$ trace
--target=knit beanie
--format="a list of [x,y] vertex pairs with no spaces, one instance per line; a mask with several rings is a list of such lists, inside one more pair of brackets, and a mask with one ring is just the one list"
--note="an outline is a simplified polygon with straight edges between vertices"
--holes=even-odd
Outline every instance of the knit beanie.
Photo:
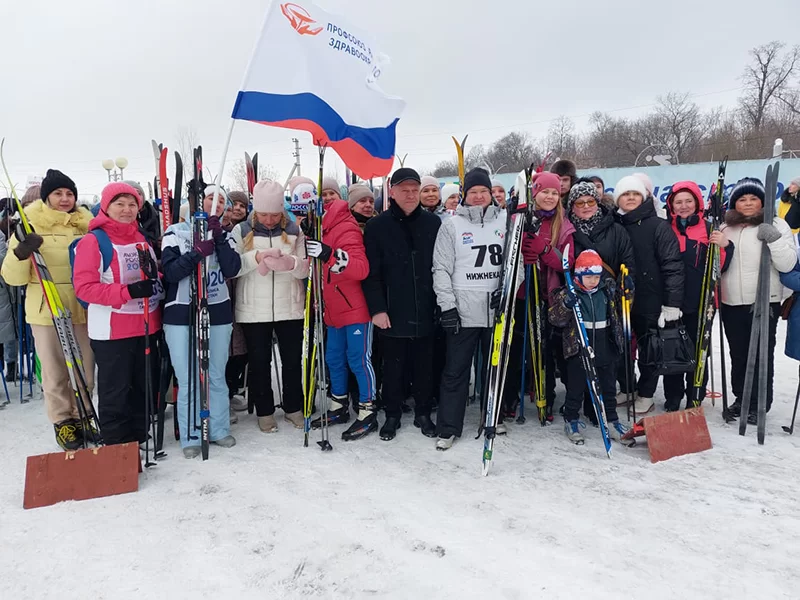
[[446,184],[442,187],[441,192],[441,197],[443,202],[445,201],[453,195],[458,195],[460,191],[459,185],[451,183],[450,184]]
[[309,179],[307,182],[301,182],[295,186],[292,192],[290,200],[291,211],[297,213],[305,213],[308,209],[308,205],[312,202],[316,202],[318,198],[315,186],[314,186]]
[[126,182],[113,182],[106,185],[103,189],[101,195],[101,201],[100,206],[103,212],[107,212],[109,205],[119,196],[125,194],[133,196],[138,202],[139,209],[141,209],[143,205],[143,198],[135,188]]
[[348,190],[348,204],[351,210],[361,199],[368,197],[374,198],[374,193],[365,184],[352,184]]
[[497,187],[502,188],[504,192],[505,191],[505,187],[497,178],[491,180],[492,188]]
[[[310,178],[302,176],[293,176],[289,181],[288,187],[290,196],[293,196],[296,187],[301,184],[309,184],[315,188],[315,184]],[[316,190],[315,193],[316,196]]]
[[593,183],[584,181],[585,182],[580,182],[573,185],[569,192],[567,208],[571,210],[576,200],[581,197],[586,196],[592,196],[596,201],[600,200],[598,191],[596,187]]
[[229,192],[229,198],[232,204],[238,204],[243,205],[247,210],[249,207],[250,201],[247,193],[242,191],[237,190]]
[[560,182],[559,175],[551,172],[543,172],[535,175],[532,181],[532,197],[535,198],[543,189],[555,189],[560,195]]
[[549,171],[559,177],[568,176],[574,179],[577,174],[577,169],[575,164],[573,161],[566,159],[562,159],[554,162]]
[[749,194],[756,196],[760,200],[763,208],[766,195],[765,189],[763,184],[758,178],[747,178],[747,177],[738,181],[731,193],[729,205],[731,209],[736,209],[736,202],[743,196]]
[[219,196],[219,201],[224,203],[227,209],[231,206],[230,199],[227,192],[223,186],[219,186],[215,184],[210,184],[205,187],[204,194],[204,198],[215,195],[219,189],[218,198]]
[[337,193],[341,200],[341,190],[338,184],[334,178],[328,177],[323,178],[321,193],[327,190],[333,191]]
[[575,260],[573,271],[576,277],[581,277],[585,275],[602,275],[603,271],[601,256],[594,250],[589,249],[581,252]]
[[276,182],[265,179],[256,183],[253,192],[253,207],[256,212],[275,214],[284,212],[284,190],[282,186]]
[[[142,201],[144,201],[145,197],[144,189],[142,187],[138,182],[131,180],[125,180],[122,182],[129,185],[134,188],[137,192]],[[144,205],[140,203],[140,208]]]
[[492,184],[488,173],[484,168],[476,167],[467,172],[464,178],[464,186],[463,190],[464,198],[466,198],[470,189],[477,186],[485,186],[490,192]]
[[46,201],[49,195],[56,190],[61,188],[65,188],[72,191],[77,201],[78,192],[75,184],[73,180],[60,171],[53,169],[49,169],[41,184],[40,195],[42,200]]
[[439,189],[439,180],[434,177],[428,175],[421,177],[420,190],[428,186],[435,186]]
[[613,193],[614,201],[617,206],[620,196],[627,192],[634,192],[638,193],[642,196],[643,202],[648,196],[647,189],[641,179],[633,175],[622,177],[615,187]]

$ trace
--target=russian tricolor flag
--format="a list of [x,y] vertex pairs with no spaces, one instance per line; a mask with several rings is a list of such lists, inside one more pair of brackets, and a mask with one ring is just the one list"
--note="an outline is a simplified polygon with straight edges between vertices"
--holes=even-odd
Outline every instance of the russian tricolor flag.
[[402,99],[386,95],[378,85],[381,69],[388,61],[377,49],[370,35],[309,2],[301,4],[274,0],[271,6],[231,117],[274,126],[309,131],[317,145],[328,145],[334,149],[350,169],[364,179],[387,175],[393,167],[396,139],[396,126],[405,104]]

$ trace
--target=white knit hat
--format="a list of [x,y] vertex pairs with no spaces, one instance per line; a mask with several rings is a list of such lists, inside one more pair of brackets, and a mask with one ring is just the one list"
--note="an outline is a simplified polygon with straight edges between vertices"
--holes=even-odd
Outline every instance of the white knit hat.
[[256,212],[261,213],[269,213],[274,214],[284,212],[284,190],[282,186],[276,182],[265,179],[258,182],[255,186],[253,192],[253,207]]
[[439,187],[439,180],[432,176],[426,175],[421,178],[420,189],[424,188],[427,186],[434,186]]
[[444,202],[450,197],[455,194],[459,194],[460,189],[458,184],[445,184],[441,191],[441,197]]
[[653,195],[654,191],[654,185],[651,178],[646,174],[641,172],[633,173],[633,176],[638,178],[644,185],[649,195]]
[[630,175],[622,178],[617,184],[614,189],[613,195],[615,204],[618,204],[619,197],[626,192],[635,192],[641,194],[643,201],[649,196],[645,185],[640,178],[634,175]]

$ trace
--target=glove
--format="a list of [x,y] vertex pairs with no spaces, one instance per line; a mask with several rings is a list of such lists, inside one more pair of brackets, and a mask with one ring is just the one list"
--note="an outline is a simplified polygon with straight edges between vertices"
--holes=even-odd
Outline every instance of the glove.
[[215,240],[226,235],[218,216],[212,216],[207,219],[208,229],[212,234],[213,239]]
[[270,271],[271,270],[269,266],[265,258],[265,260],[261,261],[258,266],[257,269],[258,273],[263,276],[267,275]]
[[312,234],[312,229],[311,224],[308,218],[303,218],[300,222],[300,228],[306,237],[310,237]]
[[500,307],[500,304],[502,292],[501,289],[497,289],[490,294],[490,298],[489,305],[490,309],[497,311]]
[[306,242],[306,249],[307,255],[314,258],[319,258],[324,263],[330,259],[332,252],[332,248],[328,245],[313,239],[308,239]]
[[295,259],[290,255],[284,255],[279,257],[265,257],[262,264],[266,265],[268,269],[277,272],[285,272],[292,271],[295,267]]
[[776,241],[780,239],[781,235],[779,231],[773,224],[767,223],[762,223],[758,226],[757,237],[758,239],[767,243],[771,243]]
[[149,298],[154,295],[156,282],[151,279],[146,279],[127,285],[127,289],[131,298],[134,299]]
[[622,279],[623,288],[628,294],[632,295],[635,290],[635,285],[634,278],[630,275],[625,275]]
[[200,253],[204,257],[211,256],[214,252],[215,247],[215,243],[213,239],[211,240],[195,240],[194,250]]
[[537,263],[541,255],[547,253],[549,250],[549,246],[542,237],[534,234],[527,234],[523,240],[522,245],[522,252],[525,264],[533,264]]
[[20,260],[27,260],[36,251],[40,248],[43,242],[43,238],[34,232],[31,232],[22,240],[14,250],[15,256]]
[[564,305],[566,308],[573,309],[577,305],[578,301],[577,297],[568,287],[565,290],[566,293],[564,299]]
[[257,263],[261,264],[264,259],[268,257],[276,258],[282,256],[282,251],[278,248],[269,248],[264,250],[256,252],[256,259]]
[[679,320],[682,316],[682,311],[678,308],[674,307],[662,306],[661,312],[658,319],[658,328],[664,328],[667,322],[673,322]]
[[441,318],[441,327],[447,332],[456,335],[460,332],[461,323],[457,308],[452,308],[442,313]]

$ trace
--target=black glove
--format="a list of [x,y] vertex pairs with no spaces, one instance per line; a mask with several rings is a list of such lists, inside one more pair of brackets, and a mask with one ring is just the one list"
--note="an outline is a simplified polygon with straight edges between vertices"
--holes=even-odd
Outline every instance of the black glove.
[[443,312],[441,316],[441,326],[445,331],[454,335],[459,333],[461,326],[460,318],[457,309],[453,308]]
[[331,256],[333,249],[328,245],[313,239],[306,239],[306,250],[307,256],[314,258],[319,258],[323,263],[327,263]]
[[577,304],[578,300],[575,294],[567,287],[565,290],[566,293],[564,299],[564,306],[570,309],[574,308]]
[[143,298],[149,298],[154,294],[156,282],[151,279],[146,279],[127,285],[128,291],[132,299]]
[[622,277],[623,291],[629,299],[632,299],[635,289],[635,285],[634,278],[630,275],[626,275]]
[[490,298],[489,305],[490,309],[495,310],[499,310],[500,306],[501,298],[502,294],[502,290],[498,288],[490,294]]
[[210,216],[207,220],[208,227],[208,231],[212,233],[212,236],[215,241],[219,238],[225,236],[226,234],[222,227],[219,217],[215,216]]
[[301,220],[300,224],[300,228],[306,237],[311,237],[312,233],[312,227],[309,219],[306,217]]
[[20,260],[27,260],[36,251],[40,248],[43,242],[43,238],[34,232],[26,235],[23,240],[19,242],[18,246],[14,250],[15,256]]

